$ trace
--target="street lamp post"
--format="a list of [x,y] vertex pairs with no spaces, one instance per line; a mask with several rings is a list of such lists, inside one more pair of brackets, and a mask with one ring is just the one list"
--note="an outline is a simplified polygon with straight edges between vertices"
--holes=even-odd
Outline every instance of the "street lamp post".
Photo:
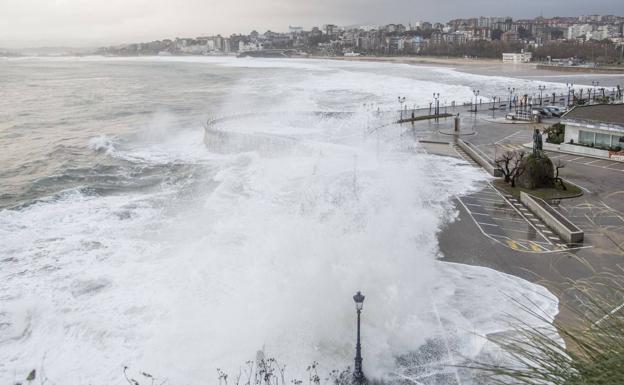
[[514,91],[515,93],[515,88],[508,87],[509,95],[510,93],[509,100],[509,109],[511,112],[512,104],[512,100]]
[[543,104],[543,100],[542,95],[543,91],[547,88],[546,87],[545,85],[539,85],[538,88],[540,92],[540,106],[544,105]]
[[477,113],[478,97],[478,96],[480,92],[479,90],[473,89],[473,93],[475,97],[475,106],[474,110],[475,114]]
[[492,110],[492,118],[496,117],[495,116],[496,104],[496,96],[493,96],[492,101],[493,99]]
[[402,122],[403,118],[403,103],[405,103],[406,98],[404,97],[400,97],[399,95],[398,99],[398,103],[399,101],[401,107],[400,110],[400,119]]
[[434,115],[439,115],[439,100],[440,94],[438,93],[433,93],[433,97],[435,101],[434,108]]
[[567,99],[568,99],[567,103],[568,107],[571,106],[570,99],[570,95],[573,91],[574,87],[573,83],[566,83],[567,89],[568,87],[568,92]]
[[357,332],[356,351],[356,355],[354,361],[354,371],[353,376],[355,385],[360,385],[364,383],[365,379],[362,369],[361,342],[360,344],[360,321],[361,311],[363,307],[363,304],[365,297],[359,290],[353,297],[356,306],[357,316]]

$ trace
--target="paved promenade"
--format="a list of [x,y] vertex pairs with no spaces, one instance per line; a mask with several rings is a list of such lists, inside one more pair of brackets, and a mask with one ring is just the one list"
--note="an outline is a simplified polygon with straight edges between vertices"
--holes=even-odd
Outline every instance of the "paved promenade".
[[[584,230],[586,237],[584,244],[579,247],[568,245],[536,218],[520,203],[496,190],[490,183],[484,182],[481,191],[455,199],[460,215],[457,221],[450,224],[440,236],[440,249],[446,260],[489,267],[545,285],[555,293],[563,304],[573,303],[575,297],[561,291],[568,279],[590,278],[598,273],[609,271],[624,263],[624,163],[552,152],[546,153],[553,158],[562,160],[567,165],[561,171],[562,177],[580,186],[584,193],[581,197],[564,200],[555,208]],[[523,144],[531,142],[533,129],[543,125],[529,124],[506,124],[492,121],[490,111],[479,114],[462,113],[462,126],[475,133],[461,138],[474,145],[486,158],[493,159],[503,152],[524,149]],[[447,141],[449,145],[422,143],[423,147],[429,152],[466,158],[465,154],[452,144],[455,137],[440,133],[452,126],[452,119],[441,119],[437,121],[416,122],[402,127],[418,140]],[[572,320],[574,316],[563,307],[559,320]],[[468,162],[478,167],[469,157]],[[544,122],[545,126],[554,122]]]

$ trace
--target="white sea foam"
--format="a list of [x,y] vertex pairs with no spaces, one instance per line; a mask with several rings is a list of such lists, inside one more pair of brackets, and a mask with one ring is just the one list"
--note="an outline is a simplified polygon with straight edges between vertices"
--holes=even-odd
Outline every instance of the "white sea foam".
[[110,153],[114,151],[115,149],[114,145],[113,140],[105,136],[97,136],[99,137],[94,137],[89,140],[89,147],[93,150],[99,152],[103,152]]
[[[22,374],[42,365],[51,381],[58,384],[121,383],[123,366],[169,378],[170,383],[213,383],[217,366],[234,373],[261,348],[288,365],[290,375],[301,376],[304,367],[316,359],[325,371],[350,365],[353,353],[354,315],[352,296],[359,289],[367,296],[362,320],[366,371],[370,375],[386,375],[405,369],[395,366],[394,357],[414,351],[433,338],[444,341],[455,353],[443,349],[442,366],[463,356],[478,356],[486,344],[479,336],[507,329],[505,314],[524,315],[505,298],[528,299],[540,305],[550,317],[557,313],[556,300],[542,287],[487,269],[438,262],[437,233],[457,215],[451,198],[474,190],[486,175],[462,161],[424,154],[397,127],[366,135],[371,116],[364,112],[334,119],[287,114],[230,122],[227,128],[243,134],[258,132],[296,137],[298,144],[284,151],[213,154],[202,145],[202,126],[172,133],[170,115],[156,115],[139,133],[115,146],[114,156],[139,164],[166,164],[182,161],[207,171],[191,185],[166,183],[151,190],[97,197],[77,190],[16,210],[0,210],[2,281],[0,285],[0,382],[14,381],[13,373]],[[410,80],[401,76],[359,73],[354,69],[347,71],[300,73],[296,82],[240,81],[232,94],[245,94],[250,105],[261,103],[267,89],[276,89],[271,103],[276,111],[297,107],[320,110],[331,93],[364,95],[383,104],[396,91],[409,91]],[[342,100],[341,108],[359,110],[358,103]],[[447,90],[462,95],[470,88],[462,85]],[[106,138],[97,138],[91,146],[106,148]],[[426,91],[415,90],[412,97],[423,98]],[[431,371],[453,369],[433,365]]]

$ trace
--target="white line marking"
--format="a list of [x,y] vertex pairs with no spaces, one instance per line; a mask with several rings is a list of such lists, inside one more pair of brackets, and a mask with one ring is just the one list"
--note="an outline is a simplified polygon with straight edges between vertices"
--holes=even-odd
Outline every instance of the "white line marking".
[[471,198],[480,201],[486,202],[499,203],[499,202],[502,203],[502,202],[500,199],[496,200],[497,199],[482,198],[469,196],[465,198],[469,199]]
[[516,222],[521,223],[525,223],[525,221],[521,219],[507,218],[497,217],[491,216],[491,218],[495,220],[506,221]]
[[[512,208],[514,208],[516,211],[520,216],[521,217],[526,220],[526,224],[527,223],[545,240],[549,242],[551,241],[547,239],[547,238],[541,231],[541,230],[536,227],[530,222],[527,219],[523,214],[523,213],[516,208],[512,205],[510,204]],[[501,196],[506,202],[511,203],[504,197],[501,193]],[[494,191],[499,191],[494,189],[490,182],[488,182]]]
[[491,226],[495,227],[499,227],[499,225],[495,224],[488,223],[478,222],[476,222],[480,225]]

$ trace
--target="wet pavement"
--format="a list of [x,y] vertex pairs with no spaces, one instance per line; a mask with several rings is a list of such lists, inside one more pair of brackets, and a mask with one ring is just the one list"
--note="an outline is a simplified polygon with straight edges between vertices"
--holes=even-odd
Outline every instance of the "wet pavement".
[[[477,192],[456,198],[470,216],[482,234],[503,246],[517,251],[538,253],[564,251],[571,249],[538,218],[528,210],[525,206],[510,195],[504,194],[497,189],[489,182],[482,182],[482,188]],[[457,153],[475,167],[479,167],[467,154],[458,147],[454,146]]]

